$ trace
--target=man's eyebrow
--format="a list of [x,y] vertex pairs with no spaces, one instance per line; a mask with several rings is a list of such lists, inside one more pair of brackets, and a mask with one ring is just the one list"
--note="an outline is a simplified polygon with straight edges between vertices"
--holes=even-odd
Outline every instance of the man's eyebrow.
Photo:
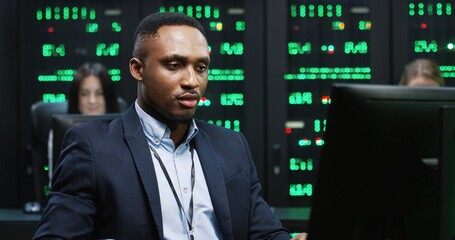
[[180,61],[185,61],[186,59],[186,57],[182,55],[177,54],[174,54],[165,56],[159,60],[161,61],[159,62],[164,62],[177,61],[175,60]]
[[[169,62],[174,61],[186,62],[188,59],[188,57],[178,54],[172,54],[167,56],[166,56],[160,59],[160,62],[165,63]],[[210,59],[207,55],[207,57],[204,57],[198,58],[198,62],[203,62],[207,64],[210,63]]]

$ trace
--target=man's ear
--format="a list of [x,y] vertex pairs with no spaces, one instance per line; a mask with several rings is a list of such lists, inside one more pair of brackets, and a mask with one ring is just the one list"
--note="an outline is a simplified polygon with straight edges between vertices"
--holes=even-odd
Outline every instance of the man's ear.
[[142,81],[143,65],[143,63],[137,58],[132,58],[129,63],[129,67],[131,75],[138,81]]

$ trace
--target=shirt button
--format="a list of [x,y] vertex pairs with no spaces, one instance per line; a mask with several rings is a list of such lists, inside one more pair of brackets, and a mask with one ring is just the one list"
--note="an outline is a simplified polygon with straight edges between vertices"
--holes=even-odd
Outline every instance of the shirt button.
[[184,193],[187,193],[188,192],[188,188],[186,187],[184,187],[183,190]]
[[158,144],[160,141],[159,139],[154,139],[154,143]]

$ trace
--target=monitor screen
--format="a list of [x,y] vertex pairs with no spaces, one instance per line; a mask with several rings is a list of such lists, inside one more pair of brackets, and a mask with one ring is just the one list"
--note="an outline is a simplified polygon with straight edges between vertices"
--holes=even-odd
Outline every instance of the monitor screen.
[[333,239],[438,239],[439,184],[438,159],[440,155],[440,139],[439,135],[440,121],[440,108],[444,105],[455,105],[455,88],[426,88],[380,85],[334,84],[331,93],[332,103],[329,109],[320,162],[318,167],[309,225],[309,232],[311,237],[318,240]]
[[51,176],[56,165],[59,159],[61,149],[65,133],[72,127],[80,124],[86,122],[96,119],[101,119],[112,120],[122,115],[119,113],[108,113],[110,114],[98,115],[94,115],[72,114],[61,114],[53,115],[53,120],[52,124],[53,130],[53,138],[52,143],[53,141],[52,154],[52,161],[49,165],[50,176]]
[[440,210],[441,214],[441,235],[440,239],[455,239],[455,188],[453,187],[455,182],[455,106],[444,106],[441,110],[441,118],[442,122],[441,133],[442,138],[441,149],[441,160],[439,165],[441,174],[441,206]]

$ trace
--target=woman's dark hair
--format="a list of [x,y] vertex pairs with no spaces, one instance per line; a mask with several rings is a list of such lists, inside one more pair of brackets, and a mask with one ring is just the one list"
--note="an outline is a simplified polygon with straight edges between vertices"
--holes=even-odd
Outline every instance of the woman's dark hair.
[[440,86],[444,86],[444,80],[440,71],[439,66],[436,62],[429,59],[425,59],[421,58],[422,59],[417,59],[407,64],[401,77],[399,85],[408,85],[411,79],[421,76],[428,79],[432,80]]
[[91,75],[95,76],[99,79],[103,90],[103,94],[105,99],[106,109],[106,113],[115,113],[120,111],[115,86],[110,77],[106,69],[102,64],[98,63],[86,63],[77,69],[77,71],[69,88],[68,105],[68,113],[73,114],[81,114],[78,107],[79,103],[79,96],[80,86],[83,80],[87,77]]

